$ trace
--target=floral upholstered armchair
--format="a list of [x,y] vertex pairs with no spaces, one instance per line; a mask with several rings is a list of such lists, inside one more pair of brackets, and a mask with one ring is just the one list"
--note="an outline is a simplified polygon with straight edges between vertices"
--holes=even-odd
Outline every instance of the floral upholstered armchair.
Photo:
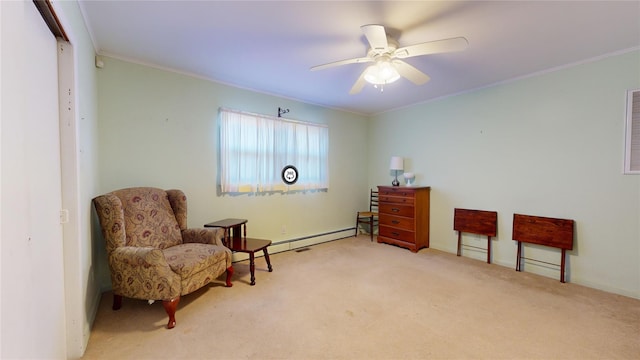
[[113,309],[118,310],[121,306],[123,297],[147,300],[161,300],[169,317],[168,329],[175,327],[175,312],[181,296],[188,294],[210,283],[226,271],[226,286],[232,286],[230,279],[233,272],[231,251],[223,245],[224,230],[216,228],[187,229],[187,207],[185,194],[179,190],[165,190],[148,187],[138,187],[118,190],[93,199],[105,240],[113,290]]

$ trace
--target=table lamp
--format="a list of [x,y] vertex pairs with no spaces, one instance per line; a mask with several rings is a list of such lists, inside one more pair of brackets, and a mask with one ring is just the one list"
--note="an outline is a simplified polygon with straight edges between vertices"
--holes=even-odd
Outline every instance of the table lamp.
[[395,178],[392,183],[393,186],[399,186],[399,182],[397,178],[397,175],[398,171],[403,171],[403,158],[401,157],[394,156],[391,158],[390,165],[390,170],[394,171],[395,175]]

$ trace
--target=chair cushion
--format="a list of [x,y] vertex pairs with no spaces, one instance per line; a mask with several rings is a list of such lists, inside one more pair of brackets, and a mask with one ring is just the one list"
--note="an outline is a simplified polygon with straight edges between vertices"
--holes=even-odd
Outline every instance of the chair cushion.
[[220,262],[225,262],[226,269],[226,249],[217,245],[197,243],[185,243],[168,248],[163,250],[164,256],[172,270],[178,274],[184,279],[193,275]]
[[169,202],[167,193],[161,189],[146,187],[139,188],[130,188],[116,191],[112,193],[120,198],[124,211],[126,242],[126,246],[151,247],[165,249],[182,243],[182,238],[180,229],[171,206]]

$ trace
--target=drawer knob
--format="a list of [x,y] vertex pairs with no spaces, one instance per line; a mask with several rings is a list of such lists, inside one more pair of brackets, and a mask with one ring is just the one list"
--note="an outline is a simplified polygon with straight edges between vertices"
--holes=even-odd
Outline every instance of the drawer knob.
[[398,208],[392,208],[391,210],[394,212],[399,212],[400,209]]
[[392,235],[397,236],[401,235],[400,234],[396,232],[392,232]]

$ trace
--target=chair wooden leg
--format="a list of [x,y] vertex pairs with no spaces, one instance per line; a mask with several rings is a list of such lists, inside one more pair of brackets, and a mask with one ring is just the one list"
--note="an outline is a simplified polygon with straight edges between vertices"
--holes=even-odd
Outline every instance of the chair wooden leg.
[[113,301],[112,310],[118,310],[121,308],[122,304],[122,297],[123,296],[114,294],[113,297]]
[[176,324],[175,315],[176,310],[179,302],[180,301],[180,297],[178,296],[177,298],[169,300],[163,300],[163,305],[167,314],[168,314],[169,318],[168,325],[167,323],[167,328],[170,329],[174,328]]
[[355,234],[354,236],[357,237],[358,233],[359,217],[359,212],[356,217]]
[[370,234],[371,242],[373,242],[374,225],[374,220],[372,215],[370,218]]
[[233,285],[231,281],[231,278],[234,272],[233,266],[230,266],[226,271],[227,274],[226,279],[226,286],[228,287],[232,287]]

